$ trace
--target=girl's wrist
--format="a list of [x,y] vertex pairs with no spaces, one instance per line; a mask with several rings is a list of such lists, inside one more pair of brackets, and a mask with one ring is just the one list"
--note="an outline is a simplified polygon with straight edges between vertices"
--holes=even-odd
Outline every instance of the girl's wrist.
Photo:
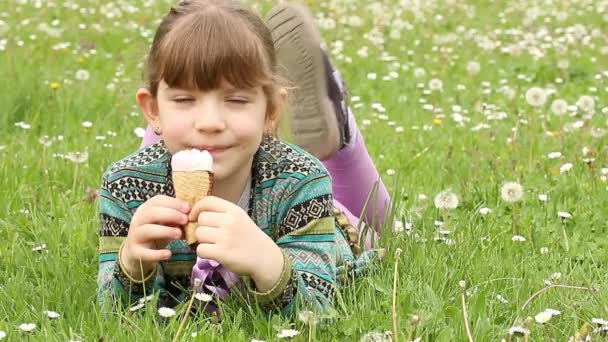
[[255,283],[256,287],[259,292],[266,292],[272,289],[279,281],[283,272],[285,264],[284,255],[281,249],[277,245],[273,243],[273,248],[267,249],[268,253],[266,253],[258,264],[251,276],[252,279]]
[[146,280],[155,268],[156,264],[154,263],[146,263],[142,261],[138,260],[132,260],[128,253],[128,249],[126,247],[126,239],[122,244],[120,248],[118,257],[119,265],[124,274],[132,281],[137,282],[142,282]]

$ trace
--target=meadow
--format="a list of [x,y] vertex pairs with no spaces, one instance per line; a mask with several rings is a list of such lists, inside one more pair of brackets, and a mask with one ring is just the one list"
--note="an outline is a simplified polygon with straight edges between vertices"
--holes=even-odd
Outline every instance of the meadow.
[[[608,333],[608,145],[608,1],[604,0],[382,0],[309,0],[331,56],[347,81],[351,103],[370,152],[394,199],[394,211],[380,238],[388,253],[383,261],[365,280],[343,288],[330,324],[315,324],[304,316],[291,320],[226,303],[221,324],[203,315],[190,318],[180,340],[219,341],[284,340],[289,328],[297,341],[490,341],[511,340],[550,341],[603,341]],[[0,341],[130,341],[171,340],[177,332],[183,307],[171,318],[162,317],[152,301],[140,310],[103,314],[96,303],[97,252],[99,228],[95,191],[107,166],[138,149],[145,123],[133,96],[142,82],[142,66],[156,26],[172,0],[99,1],[95,0],[4,0],[0,2],[0,316]],[[254,4],[263,13],[269,12],[270,1]]]

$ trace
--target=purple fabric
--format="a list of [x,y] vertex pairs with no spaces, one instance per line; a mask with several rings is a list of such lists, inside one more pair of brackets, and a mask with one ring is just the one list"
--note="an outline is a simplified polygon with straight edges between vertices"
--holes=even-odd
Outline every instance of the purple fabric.
[[239,281],[238,275],[225,268],[222,264],[210,259],[197,258],[197,263],[193,266],[191,278],[193,282],[196,278],[201,280],[201,292],[218,296],[222,301],[230,292],[231,287]]
[[[371,226],[373,222],[374,229],[379,232],[384,223],[390,207],[390,197],[366,148],[364,140],[349,111],[351,132],[351,141],[331,158],[322,162],[332,176],[332,190],[334,199],[355,216],[363,217],[364,222]],[[371,198],[365,213],[363,213],[363,207],[376,181],[379,181],[377,195]],[[376,214],[374,219],[374,209]]]
[[143,147],[151,145],[160,141],[161,137],[158,135],[156,135],[152,127],[153,126],[148,125],[140,147],[140,148]]

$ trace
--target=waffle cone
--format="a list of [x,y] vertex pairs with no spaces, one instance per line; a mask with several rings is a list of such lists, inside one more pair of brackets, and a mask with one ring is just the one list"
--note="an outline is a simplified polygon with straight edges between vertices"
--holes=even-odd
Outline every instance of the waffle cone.
[[[188,202],[191,207],[203,198],[211,194],[213,186],[213,173],[206,171],[193,171],[191,172],[183,171],[172,172],[173,183],[175,190],[176,198]],[[191,246],[196,244],[197,240],[194,233],[197,227],[197,222],[189,222],[184,228],[185,241]]]

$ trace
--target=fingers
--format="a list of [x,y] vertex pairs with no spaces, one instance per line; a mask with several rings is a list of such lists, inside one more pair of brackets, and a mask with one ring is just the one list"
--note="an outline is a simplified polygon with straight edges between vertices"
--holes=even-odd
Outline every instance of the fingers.
[[155,241],[168,241],[177,240],[182,238],[183,233],[181,228],[176,228],[153,224],[146,224],[139,227],[133,232],[132,237],[134,241],[144,242]]
[[157,195],[145,202],[145,206],[158,207],[163,207],[173,209],[181,212],[187,214],[190,210],[190,205],[186,202],[182,200],[172,197],[164,195]]
[[[138,247],[135,251],[133,251],[134,255],[137,255],[138,259],[145,263],[150,263],[162,261],[170,259],[172,254],[170,250],[166,249],[162,249],[158,250],[154,249],[150,249],[142,247]],[[137,262],[137,260],[134,261]]]
[[232,216],[223,213],[211,212],[201,212],[198,216],[198,226],[205,226],[218,228],[229,225],[232,218]]
[[220,248],[213,244],[199,244],[196,249],[197,255],[198,257],[211,259],[220,262],[223,258],[221,257]]
[[204,211],[223,213],[230,211],[234,204],[230,202],[215,196],[206,196],[195,204],[190,212],[189,217],[190,221],[196,222],[200,213]]
[[188,215],[182,212],[172,208],[156,206],[148,206],[144,209],[146,214],[142,214],[139,218],[139,225],[150,224],[162,224],[185,225],[188,221]]
[[221,229],[210,227],[202,226],[197,228],[195,232],[195,236],[199,244],[215,244],[221,241],[223,237],[224,233]]

